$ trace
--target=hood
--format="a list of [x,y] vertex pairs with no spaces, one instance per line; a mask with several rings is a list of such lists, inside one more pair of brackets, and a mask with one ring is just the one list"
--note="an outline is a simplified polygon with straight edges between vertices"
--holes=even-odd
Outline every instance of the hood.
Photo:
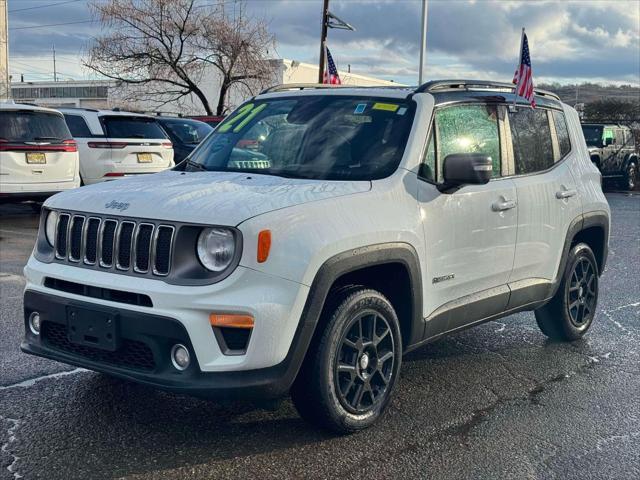
[[65,209],[98,214],[183,222],[235,226],[247,219],[270,211],[319,200],[369,191],[371,187],[370,181],[333,181],[283,178],[265,175],[230,172],[190,172],[167,171],[156,174],[143,175],[82,187],[55,195],[45,202],[45,206],[57,209]]

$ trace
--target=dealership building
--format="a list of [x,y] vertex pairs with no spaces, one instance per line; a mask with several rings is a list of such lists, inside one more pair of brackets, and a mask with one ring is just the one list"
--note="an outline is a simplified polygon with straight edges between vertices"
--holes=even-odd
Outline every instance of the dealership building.
[[[178,101],[167,101],[161,98],[154,101],[144,98],[144,94],[136,95],[135,89],[142,89],[146,87],[126,85],[114,80],[102,80],[80,81],[69,80],[54,82],[11,82],[11,96],[16,102],[31,103],[55,108],[68,107],[76,107],[102,109],[119,108],[125,110],[191,115],[204,114],[205,112],[197,97],[193,94]],[[274,78],[271,84],[292,83],[316,83],[318,76],[318,66],[286,59],[268,60],[274,63]],[[339,71],[342,83],[348,85],[373,86],[399,86],[400,84],[390,81],[343,71]],[[220,81],[217,72],[212,70],[205,75],[199,85],[209,100],[211,108],[215,108],[218,98]],[[248,92],[231,90],[227,103],[234,107],[238,105],[246,99]]]

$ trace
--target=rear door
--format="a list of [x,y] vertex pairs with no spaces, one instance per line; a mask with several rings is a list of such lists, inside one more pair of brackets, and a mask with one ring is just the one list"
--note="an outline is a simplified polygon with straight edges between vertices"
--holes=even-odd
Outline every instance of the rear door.
[[28,109],[4,110],[0,111],[0,182],[7,184],[51,183],[72,182],[76,176],[78,166],[78,156],[76,143],[72,138],[62,115],[58,113]]
[[100,117],[102,122],[108,142],[112,145],[110,149],[112,161],[120,164],[127,173],[152,169],[156,171],[160,168],[168,168],[173,166],[173,150],[172,145],[166,134],[154,118],[142,116],[113,115]]
[[517,190],[518,202],[518,227],[514,266],[509,283],[538,281],[542,292],[555,277],[560,263],[567,231],[571,222],[582,214],[582,206],[578,188],[572,174],[573,164],[579,161],[580,149],[571,142],[565,114],[559,110],[534,109],[520,107],[516,112],[509,112],[509,117],[515,174],[513,178]]

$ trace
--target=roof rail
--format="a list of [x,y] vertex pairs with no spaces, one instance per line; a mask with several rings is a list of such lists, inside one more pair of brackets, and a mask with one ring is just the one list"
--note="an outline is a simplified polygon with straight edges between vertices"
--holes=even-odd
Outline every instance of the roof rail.
[[[515,85],[505,82],[501,82],[470,80],[438,80],[425,83],[419,86],[415,91],[417,93],[429,92],[430,93],[447,90],[509,90],[510,92],[515,89]],[[535,89],[535,94],[539,96],[552,98],[560,101],[560,97],[555,93],[543,90]]]
[[260,95],[270,93],[281,91],[292,90],[317,89],[321,89],[344,88],[348,87],[355,88],[359,88],[355,85],[340,85],[330,84],[308,83],[291,83],[289,84],[280,84],[267,88],[260,92]]

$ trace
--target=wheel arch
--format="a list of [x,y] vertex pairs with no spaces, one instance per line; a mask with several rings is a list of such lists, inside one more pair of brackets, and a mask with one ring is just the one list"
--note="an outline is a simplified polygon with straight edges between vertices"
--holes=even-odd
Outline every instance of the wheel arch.
[[325,261],[315,276],[309,295],[309,313],[315,312],[316,333],[321,330],[324,309],[331,306],[326,303],[332,292],[353,285],[360,285],[377,290],[387,297],[395,309],[399,319],[404,346],[417,342],[423,337],[424,321],[422,317],[422,282],[417,252],[410,244],[399,242],[378,244],[346,251],[336,255]]
[[555,278],[553,282],[553,295],[556,291],[560,284],[566,267],[567,256],[571,248],[578,243],[586,243],[594,253],[598,267],[598,275],[601,275],[605,267],[608,254],[608,242],[610,225],[608,212],[604,211],[593,211],[581,215],[572,221],[568,229],[565,240],[561,261]]

